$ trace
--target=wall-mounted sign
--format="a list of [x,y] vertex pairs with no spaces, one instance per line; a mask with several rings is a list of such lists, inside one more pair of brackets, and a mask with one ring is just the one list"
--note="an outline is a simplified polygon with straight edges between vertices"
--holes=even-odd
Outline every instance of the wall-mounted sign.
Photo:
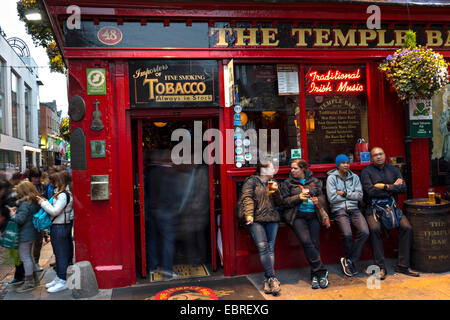
[[97,36],[98,40],[102,43],[110,46],[115,45],[121,42],[122,41],[123,35],[119,28],[112,26],[106,26],[104,27],[103,27],[97,32]]
[[86,69],[87,81],[87,94],[90,95],[105,95],[106,93],[106,78],[105,69],[103,68],[88,68]]
[[410,136],[414,138],[433,138],[433,127],[432,118],[433,120],[432,111],[432,99],[428,100],[424,99],[416,100],[413,99],[409,101],[410,132]]
[[70,143],[71,147],[71,165],[72,169],[85,170],[87,166],[86,155],[86,138],[81,128],[76,128],[72,131]]
[[362,76],[360,67],[350,72],[344,72],[338,69],[332,70],[330,69],[323,73],[311,67],[306,74],[306,81],[308,85],[307,93],[319,95],[322,94],[326,94],[359,93],[364,92],[365,86],[360,82],[362,77]]
[[91,153],[91,158],[104,158],[106,157],[105,146],[105,140],[92,140],[90,141]]
[[108,200],[109,198],[109,176],[107,175],[92,175],[91,178],[91,200]]
[[217,61],[213,60],[136,60],[129,63],[130,102],[132,108],[149,107],[169,107],[192,106],[218,106],[220,103],[218,81],[218,66]]
[[379,29],[368,29],[365,19],[362,23],[349,23],[336,21],[336,23],[320,23],[319,27],[312,21],[277,22],[277,27],[267,26],[267,22],[254,22],[236,21],[232,28],[230,21],[216,22],[211,26],[205,21],[193,22],[187,26],[186,21],[172,22],[168,25],[161,21],[148,21],[144,25],[139,21],[124,21],[120,28],[111,26],[109,21],[101,21],[97,24],[92,21],[85,20],[81,21],[81,29],[69,29],[64,22],[64,44],[69,47],[105,47],[154,48],[225,48],[229,49],[262,48],[294,48],[303,49],[307,48],[352,49],[379,48],[385,49],[402,47],[405,43],[406,33],[409,28],[416,32],[417,45],[446,49],[450,47],[450,39],[448,25],[434,21],[429,26],[421,22],[409,26],[408,23],[382,24]]
[[84,100],[81,96],[77,95],[72,96],[72,97],[69,102],[68,115],[70,116],[70,120],[76,122],[80,121],[84,118],[85,112],[85,104]]

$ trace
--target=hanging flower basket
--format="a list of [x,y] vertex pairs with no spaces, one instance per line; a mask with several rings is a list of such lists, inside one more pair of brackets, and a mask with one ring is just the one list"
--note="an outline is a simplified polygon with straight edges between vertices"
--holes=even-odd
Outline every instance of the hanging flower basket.
[[434,93],[449,82],[447,69],[450,64],[446,63],[442,55],[426,47],[419,46],[400,49],[393,54],[388,56],[384,62],[378,68],[385,73],[386,77],[399,96],[400,100],[419,99],[431,99]]

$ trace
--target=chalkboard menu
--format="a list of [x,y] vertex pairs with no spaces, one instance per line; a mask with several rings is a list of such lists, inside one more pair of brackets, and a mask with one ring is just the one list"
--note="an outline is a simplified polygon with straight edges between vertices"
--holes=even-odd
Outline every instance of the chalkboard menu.
[[306,126],[308,145],[308,157],[309,163],[334,163],[338,154],[348,154],[351,160],[355,146],[359,138],[363,138],[368,141],[367,95],[366,90],[366,74],[364,66],[343,66],[306,66],[305,71],[306,113]]

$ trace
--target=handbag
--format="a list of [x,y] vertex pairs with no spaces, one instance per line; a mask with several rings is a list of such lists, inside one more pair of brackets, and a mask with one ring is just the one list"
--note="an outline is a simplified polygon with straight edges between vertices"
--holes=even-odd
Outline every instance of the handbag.
[[0,240],[0,246],[11,249],[17,249],[19,245],[19,229],[18,224],[12,221],[9,221],[3,233],[2,232],[2,237]]
[[376,221],[380,220],[381,224],[388,230],[393,229],[399,227],[401,216],[402,218],[402,212],[398,207],[394,198],[390,197],[391,198],[383,198],[377,199],[375,198],[371,200],[371,203],[374,217]]

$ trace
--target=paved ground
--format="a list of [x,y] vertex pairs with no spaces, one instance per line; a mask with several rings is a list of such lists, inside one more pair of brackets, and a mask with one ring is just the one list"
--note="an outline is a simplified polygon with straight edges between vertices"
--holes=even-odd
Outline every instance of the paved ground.
[[[312,290],[309,283],[309,268],[282,270],[277,270],[277,276],[282,285],[282,293],[279,297],[263,294],[262,289],[263,273],[249,274],[248,278],[266,300],[398,300],[450,300],[450,272],[438,274],[421,274],[420,278],[416,278],[394,273],[395,260],[387,260],[388,276],[386,280],[380,282],[380,288],[368,289],[368,276],[361,272],[357,277],[349,278],[344,276],[338,264],[328,265],[330,285],[327,289]],[[13,288],[6,287],[5,283],[11,279],[14,273],[14,269],[0,264],[0,299],[9,300],[74,300],[69,289],[59,293],[49,294],[46,290],[44,284],[51,281],[55,276],[55,272],[49,265],[54,259],[50,243],[44,245],[42,250],[40,264],[44,269],[44,277],[39,286],[31,292],[19,294],[15,292]],[[98,295],[86,300],[111,300],[112,290],[100,290]],[[189,285],[193,280],[180,280],[172,283],[167,281],[167,289],[181,284]],[[361,270],[368,265],[370,261],[365,261],[358,264]],[[162,285],[158,282],[153,284],[140,284],[135,287]],[[224,278],[215,276],[208,279],[219,279]]]

